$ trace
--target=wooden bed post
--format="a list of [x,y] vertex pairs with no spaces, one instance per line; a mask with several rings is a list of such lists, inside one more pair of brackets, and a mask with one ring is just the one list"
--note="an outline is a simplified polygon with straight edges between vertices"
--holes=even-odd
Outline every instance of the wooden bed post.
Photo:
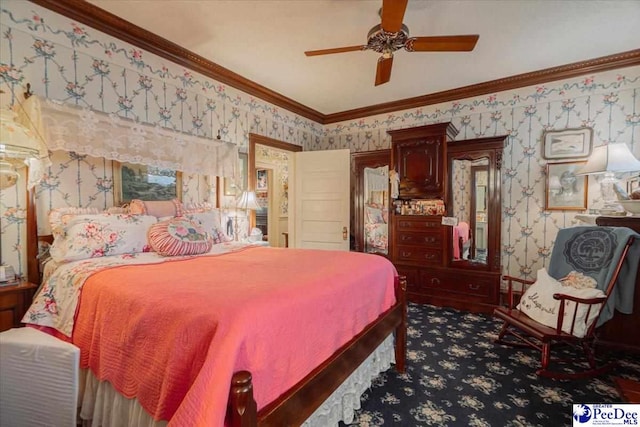
[[253,396],[252,375],[247,371],[239,371],[234,374],[232,378],[229,400],[228,410],[228,419],[230,427],[253,427],[257,426],[257,406]]
[[395,359],[396,357],[396,370],[400,373],[405,373],[406,347],[407,317],[407,302],[406,297],[407,283],[406,276],[396,277],[396,299],[402,310],[400,323],[396,328]]
[[37,224],[35,198],[35,187],[27,190],[26,212],[27,232],[27,274],[29,282],[36,284],[40,284],[39,261],[37,257],[38,253],[38,247]]
[[252,427],[256,426],[275,427],[286,425],[299,425],[313,413],[339,386],[384,340],[391,333],[395,331],[395,344],[396,370],[401,373],[405,372],[407,319],[406,276],[395,277],[394,284],[396,303],[376,320],[370,324],[359,334],[335,352],[330,358],[274,401],[262,408],[259,413],[253,396],[252,377],[248,371],[239,371],[232,376],[227,415],[227,425],[231,427]]

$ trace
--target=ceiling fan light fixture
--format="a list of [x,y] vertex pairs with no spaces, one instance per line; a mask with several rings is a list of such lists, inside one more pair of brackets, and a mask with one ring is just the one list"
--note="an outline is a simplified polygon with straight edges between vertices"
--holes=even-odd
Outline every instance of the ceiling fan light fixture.
[[367,39],[367,48],[379,53],[384,53],[388,51],[393,52],[398,50],[404,48],[406,42],[409,38],[409,30],[403,23],[401,30],[395,33],[385,32],[380,25],[376,25],[369,31]]

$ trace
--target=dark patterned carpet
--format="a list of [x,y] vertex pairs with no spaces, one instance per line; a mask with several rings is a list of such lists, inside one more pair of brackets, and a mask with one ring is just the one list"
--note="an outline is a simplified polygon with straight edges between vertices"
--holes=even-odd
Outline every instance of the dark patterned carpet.
[[[540,365],[538,351],[499,345],[493,342],[501,324],[490,316],[473,314],[425,305],[409,304],[407,371],[402,376],[392,368],[377,379],[372,387],[363,397],[362,407],[351,426],[544,426],[555,427],[572,425],[572,403],[603,403],[622,402],[611,378],[616,376],[640,380],[640,355],[620,354],[604,355],[605,360],[614,359],[619,362],[608,374],[598,378],[580,380],[562,381],[538,377],[534,372]],[[563,351],[571,356],[571,348]]]

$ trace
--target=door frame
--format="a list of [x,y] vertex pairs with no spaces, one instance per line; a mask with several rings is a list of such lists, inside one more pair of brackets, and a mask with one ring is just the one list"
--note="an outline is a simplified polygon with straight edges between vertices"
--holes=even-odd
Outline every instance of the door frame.
[[[256,145],[262,145],[281,150],[291,152],[299,152],[303,151],[303,147],[254,133],[249,133],[248,166],[248,191],[255,191],[256,161],[255,159]],[[251,210],[250,213],[250,228],[255,227],[256,220],[255,211]],[[294,180],[293,171],[289,170],[289,180]],[[290,209],[289,213],[290,221],[291,221],[292,210]]]

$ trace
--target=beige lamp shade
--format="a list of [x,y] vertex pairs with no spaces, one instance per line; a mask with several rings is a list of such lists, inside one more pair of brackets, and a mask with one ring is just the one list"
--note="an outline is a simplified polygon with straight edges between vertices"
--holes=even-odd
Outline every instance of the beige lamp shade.
[[237,205],[236,205],[238,209],[251,210],[255,210],[260,209],[260,206],[258,205],[255,192],[251,191],[244,191],[240,197],[237,201]]
[[628,147],[626,143],[612,143],[595,148],[584,167],[576,171],[576,175],[583,175],[600,174],[608,172],[627,172],[640,171],[640,161],[636,159]]

